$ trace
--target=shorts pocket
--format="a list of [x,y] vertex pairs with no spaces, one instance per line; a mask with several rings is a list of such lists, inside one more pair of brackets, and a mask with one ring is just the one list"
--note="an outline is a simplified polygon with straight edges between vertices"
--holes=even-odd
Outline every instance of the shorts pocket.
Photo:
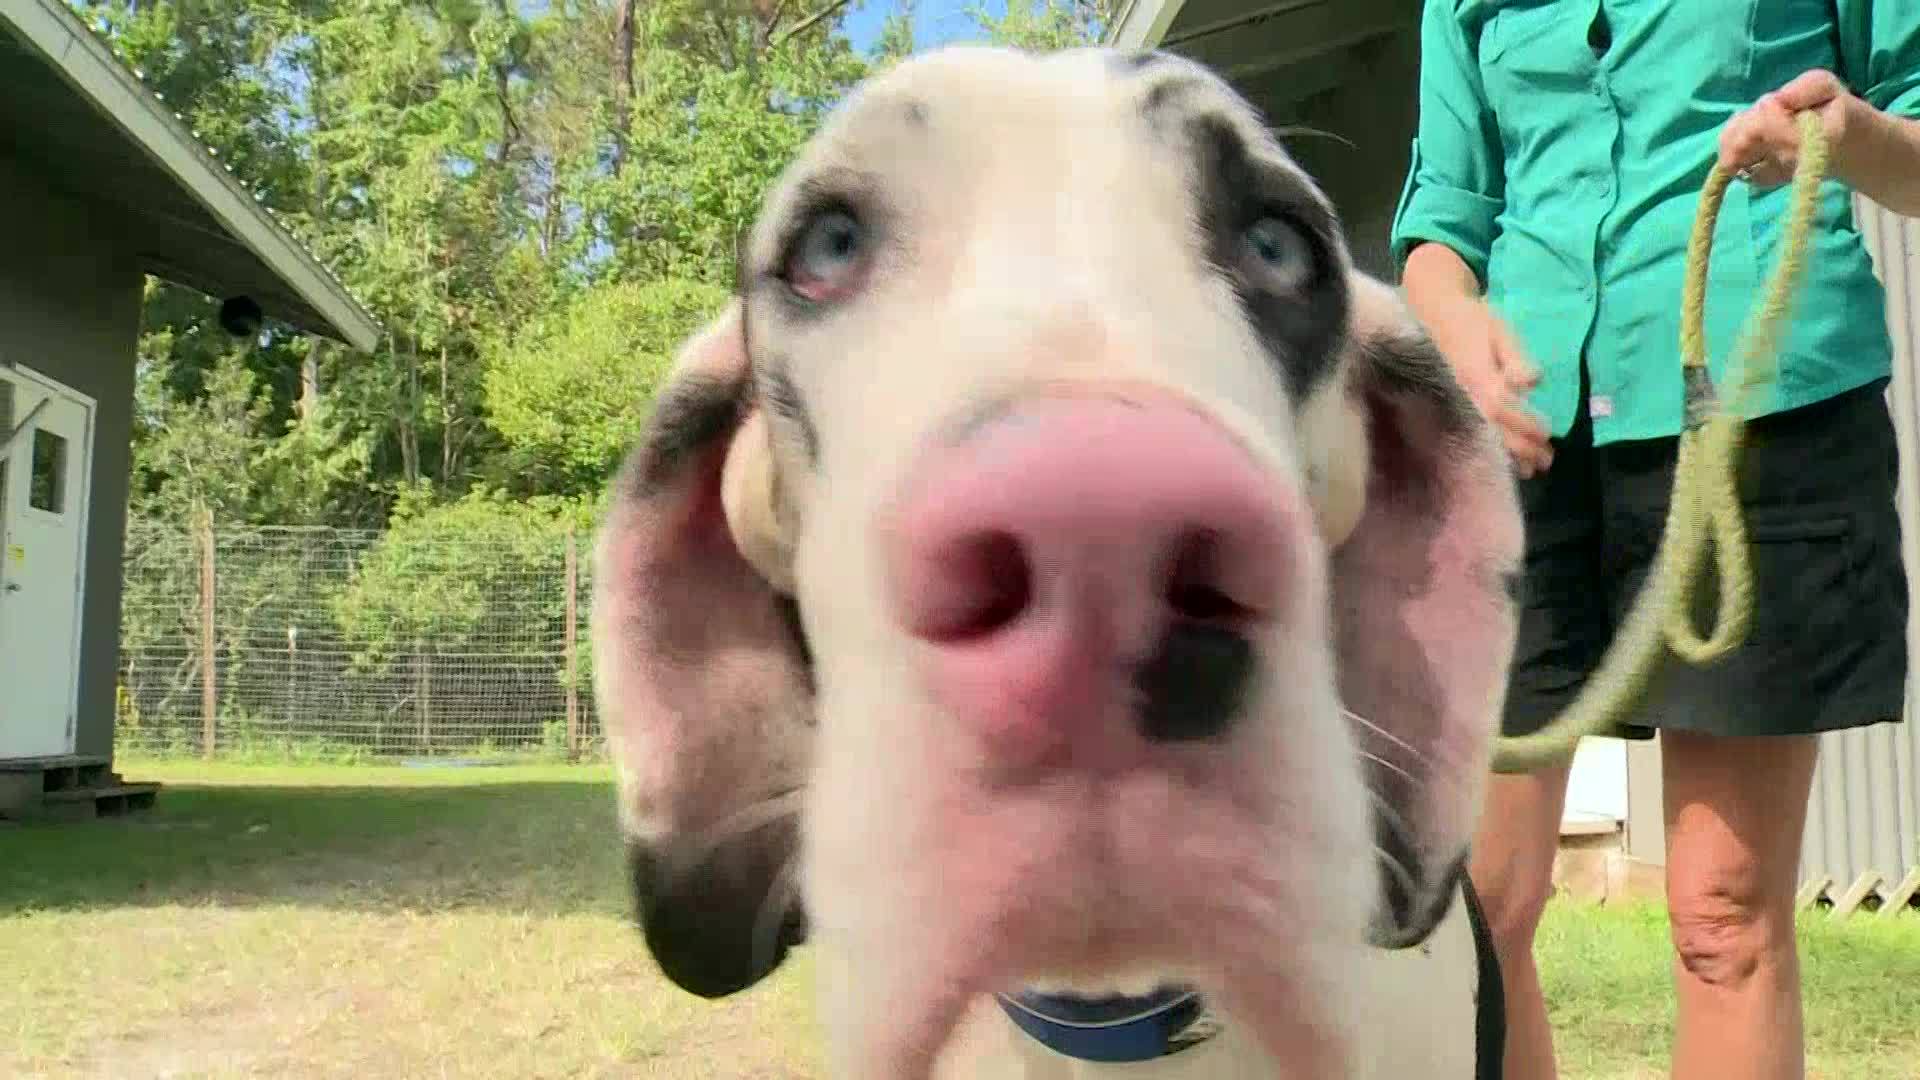
[[1750,543],[1785,543],[1799,541],[1843,541],[1851,535],[1853,524],[1850,516],[1838,513],[1817,517],[1761,515],[1755,518],[1749,510],[1748,532]]
[[1816,664],[1826,642],[1837,646],[1843,636],[1875,624],[1878,620],[1857,621],[1856,616],[1870,600],[1862,595],[1861,541],[1855,516],[1842,512],[1749,512],[1747,526],[1754,597],[1749,642],[1783,659],[1790,657]]

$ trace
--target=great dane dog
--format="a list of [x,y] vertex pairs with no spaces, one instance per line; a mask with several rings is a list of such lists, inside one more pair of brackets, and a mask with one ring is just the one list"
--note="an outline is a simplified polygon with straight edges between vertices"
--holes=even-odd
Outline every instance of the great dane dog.
[[803,939],[817,956],[821,1014],[833,1075],[860,1080],[1073,1076],[1346,1077],[1487,1075],[1500,1039],[1482,988],[1497,988],[1461,869],[1509,664],[1522,533],[1512,475],[1496,440],[1393,290],[1353,268],[1335,209],[1248,105],[1211,71],[1170,55],[1091,49],[1043,55],[960,45],[905,61],[851,93],[775,184],[741,250],[737,297],[686,345],[617,484],[599,542],[593,622],[597,691],[617,767],[620,817],[647,948],[682,989],[717,998],[757,984]]

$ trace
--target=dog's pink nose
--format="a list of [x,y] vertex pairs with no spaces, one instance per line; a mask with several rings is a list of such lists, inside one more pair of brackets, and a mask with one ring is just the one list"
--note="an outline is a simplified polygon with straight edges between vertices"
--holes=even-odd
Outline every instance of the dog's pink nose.
[[924,673],[944,708],[986,737],[992,755],[1010,764],[1094,760],[1129,743],[1205,738],[1224,732],[1241,707],[1251,680],[1255,632],[1282,602],[1292,550],[1288,522],[1296,516],[1278,483],[1226,431],[1178,402],[1162,399],[1085,396],[1019,400],[969,424],[955,441],[936,447],[913,476],[892,519],[888,546],[898,618],[926,646]]

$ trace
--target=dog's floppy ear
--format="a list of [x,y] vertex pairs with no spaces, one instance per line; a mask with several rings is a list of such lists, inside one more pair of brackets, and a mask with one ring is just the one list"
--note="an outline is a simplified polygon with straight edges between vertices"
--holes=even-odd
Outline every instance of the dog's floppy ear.
[[783,551],[764,501],[773,487],[765,428],[756,418],[738,300],[682,348],[640,443],[621,470],[597,545],[592,622],[597,700],[617,772],[619,806],[640,922],[650,951],[669,979],[690,992],[713,998],[749,987],[770,973],[805,933],[791,870],[797,839],[797,802],[811,740],[813,702],[806,651],[792,603],[759,569]]
[[1522,530],[1516,487],[1503,449],[1426,334],[1395,293],[1383,283],[1355,274],[1349,383],[1364,450],[1364,500],[1350,530],[1332,554],[1332,587],[1341,694],[1354,722],[1373,791],[1382,888],[1371,931],[1374,944],[1398,949],[1424,942],[1452,903],[1489,767],[1491,743],[1504,700],[1517,619],[1514,591],[1522,556]]

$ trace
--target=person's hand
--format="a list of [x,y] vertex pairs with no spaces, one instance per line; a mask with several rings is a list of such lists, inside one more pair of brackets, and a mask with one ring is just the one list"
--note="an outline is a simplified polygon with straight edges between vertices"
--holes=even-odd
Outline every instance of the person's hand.
[[1466,299],[1431,321],[1430,331],[1437,346],[1476,405],[1499,431],[1521,477],[1528,477],[1549,469],[1553,452],[1544,423],[1526,406],[1525,397],[1538,382],[1538,374],[1509,328],[1483,300]]
[[1799,160],[1800,133],[1794,119],[1798,112],[1813,110],[1820,116],[1830,147],[1842,148],[1857,109],[1863,105],[1832,72],[1817,69],[1808,71],[1757,100],[1753,105],[1736,115],[1722,128],[1719,145],[1719,164],[1725,171],[1732,172],[1762,191],[1790,182]]

